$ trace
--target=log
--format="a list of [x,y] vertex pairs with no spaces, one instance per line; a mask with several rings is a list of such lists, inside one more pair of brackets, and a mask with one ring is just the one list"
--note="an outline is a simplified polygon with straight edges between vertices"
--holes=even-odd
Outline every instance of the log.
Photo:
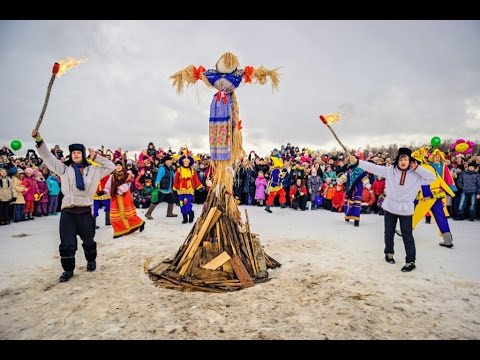
[[185,275],[185,274],[197,248],[205,235],[210,222],[212,219],[217,209],[216,207],[211,208],[201,228],[194,241],[192,239],[190,250],[186,251],[187,256],[186,257],[186,262],[182,267],[179,272],[180,275]]
[[163,272],[170,268],[171,264],[163,262],[149,272],[157,276],[159,276],[163,274]]
[[147,274],[148,272],[149,266],[151,262],[152,258],[153,257],[147,257],[144,263],[144,273]]
[[240,281],[245,287],[250,287],[254,285],[254,283],[243,263],[242,264],[241,258],[237,255],[233,255],[233,257],[229,260],[234,271],[237,277]]
[[199,266],[201,267],[212,260],[216,257],[217,257],[219,253],[217,251],[216,247],[213,243],[208,241],[204,241],[203,243],[203,247],[205,251],[205,256],[202,256],[203,263]]
[[237,235],[237,234],[235,230],[235,226],[230,218],[226,217],[223,217],[224,223],[226,225],[225,227],[229,236],[230,244],[231,242],[232,247],[234,247],[236,251],[235,252],[238,256],[240,253],[240,246],[239,248],[240,242]]
[[234,271],[230,263],[231,262],[227,262],[222,265],[222,269],[224,272],[233,273],[234,273]]
[[205,234],[209,224],[212,218],[216,211],[216,207],[210,208],[210,210],[198,234],[195,234],[188,246],[178,265],[177,266],[176,271],[178,271],[178,266],[182,266],[179,272],[182,275],[184,275],[192,258],[195,253],[196,249],[203,238]]
[[237,254],[237,251],[235,246],[234,245],[230,235],[229,234],[227,229],[227,225],[224,219],[225,218],[222,218],[219,223],[220,225],[221,235],[225,242],[224,247],[226,248],[228,244],[231,247],[233,254]]
[[217,208],[216,208],[215,212],[206,232],[207,234],[210,233],[210,232],[215,224],[216,224],[221,215],[223,214],[222,211]]
[[244,245],[242,247],[248,258],[248,259],[253,271],[253,276],[256,277],[258,271],[255,265],[255,262],[254,258],[253,253],[250,249],[248,237],[249,236],[245,233],[239,233],[240,237],[243,241]]
[[187,274],[190,275],[192,274],[192,269],[197,268],[198,268],[201,260],[202,248],[198,247],[196,251],[188,269]]
[[217,270],[211,270],[199,268],[194,268],[196,269],[192,269],[192,276],[196,278],[192,281],[202,280],[200,281],[207,280],[217,280],[215,281],[224,280],[232,280],[234,279],[234,275],[233,273],[229,273]]
[[214,270],[218,268],[224,264],[226,262],[231,259],[231,258],[226,251],[223,252],[212,260],[203,266],[201,267],[204,269]]
[[224,252],[221,240],[220,231],[220,224],[217,220],[217,223],[215,225],[216,230],[217,246],[218,253]]
[[246,223],[246,229],[247,233],[246,234],[246,239],[248,243],[249,241],[252,250],[251,251],[251,257],[253,258],[253,262],[254,274],[257,278],[259,270],[259,265],[257,260],[254,254],[256,252],[250,229],[249,219],[247,209],[245,209]]
[[255,246],[255,251],[254,256],[257,261],[258,265],[258,269],[257,278],[264,278],[268,277],[267,267],[265,257],[265,255],[262,248],[258,237],[257,236],[253,236],[252,238],[252,242]]

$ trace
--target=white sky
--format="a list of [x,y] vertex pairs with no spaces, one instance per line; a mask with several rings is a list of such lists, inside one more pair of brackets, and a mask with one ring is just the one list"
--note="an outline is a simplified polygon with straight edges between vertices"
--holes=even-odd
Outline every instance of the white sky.
[[212,69],[222,53],[230,51],[237,55],[242,67],[264,65],[268,68],[281,67],[280,90],[273,94],[270,85],[242,85],[237,90],[243,127],[244,147],[247,152],[253,149],[264,156],[272,148],[290,142],[296,145],[324,149],[339,148],[332,135],[319,119],[321,113],[340,112],[343,120],[333,126],[343,143],[350,147],[372,146],[393,143],[411,145],[430,142],[431,137],[480,139],[480,21],[141,21],[0,21],[0,110],[0,143],[8,145],[14,139],[22,140],[24,147],[18,153],[22,155],[34,145],[29,135],[41,111],[53,63],[69,56],[85,57],[89,60],[55,81],[41,132],[49,146],[81,142],[88,146],[122,147],[132,151],[139,150],[152,141],[155,145],[176,150],[185,143],[195,152],[208,152],[208,110],[214,91],[199,83],[178,96],[172,87],[169,76],[189,64]]

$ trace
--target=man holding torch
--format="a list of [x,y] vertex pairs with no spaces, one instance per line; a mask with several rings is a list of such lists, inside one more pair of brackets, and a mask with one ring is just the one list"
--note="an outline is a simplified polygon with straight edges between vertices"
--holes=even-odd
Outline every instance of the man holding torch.
[[69,145],[70,154],[67,160],[63,163],[52,154],[37,130],[32,130],[31,136],[35,139],[39,155],[50,170],[61,177],[61,190],[64,195],[61,206],[60,229],[60,244],[59,249],[62,267],[64,271],[58,281],[63,282],[69,281],[73,276],[73,272],[75,268],[75,255],[77,248],[77,234],[82,239],[84,252],[87,263],[87,271],[95,271],[97,254],[95,237],[95,227],[94,218],[92,214],[93,196],[101,179],[115,170],[115,166],[112,162],[97,154],[93,148],[88,149],[91,160],[99,164],[101,166],[91,166],[86,157],[86,150],[83,144],[73,144]]
[[384,215],[384,238],[385,246],[384,250],[386,263],[394,264],[394,237],[396,224],[399,220],[402,233],[406,255],[406,263],[401,270],[403,272],[409,272],[415,269],[416,251],[414,238],[412,234],[412,222],[414,210],[414,201],[422,185],[427,185],[435,180],[435,175],[424,167],[419,166],[418,162],[411,156],[412,152],[409,148],[399,148],[393,166],[385,167],[361,160],[351,154],[339,139],[330,124],[339,120],[339,114],[320,115],[321,121],[327,126],[343,149],[346,151],[350,164],[355,165],[366,171],[378,176],[385,178],[386,197],[383,203]]

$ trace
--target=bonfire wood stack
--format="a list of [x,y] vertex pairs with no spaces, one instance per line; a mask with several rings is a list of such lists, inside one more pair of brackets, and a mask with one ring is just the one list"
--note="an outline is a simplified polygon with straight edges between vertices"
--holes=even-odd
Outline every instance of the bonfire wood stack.
[[229,216],[231,212],[227,210],[226,204],[231,200],[228,192],[223,186],[219,186],[210,192],[204,205],[202,213],[173,259],[168,259],[153,267],[149,267],[151,258],[147,259],[144,268],[156,286],[185,291],[225,292],[238,290],[269,280],[267,269],[273,269],[282,265],[266,254],[261,246],[258,234],[251,233],[250,229],[247,211],[245,209],[246,223],[243,224],[239,216]]

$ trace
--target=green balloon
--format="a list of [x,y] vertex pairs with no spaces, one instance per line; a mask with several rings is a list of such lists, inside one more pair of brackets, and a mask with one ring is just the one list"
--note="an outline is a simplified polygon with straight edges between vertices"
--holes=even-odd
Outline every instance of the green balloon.
[[13,140],[10,145],[11,145],[11,149],[15,151],[19,150],[22,146],[22,143],[18,140]]
[[437,136],[433,136],[431,140],[431,145],[434,147],[438,147],[441,143],[441,139]]

